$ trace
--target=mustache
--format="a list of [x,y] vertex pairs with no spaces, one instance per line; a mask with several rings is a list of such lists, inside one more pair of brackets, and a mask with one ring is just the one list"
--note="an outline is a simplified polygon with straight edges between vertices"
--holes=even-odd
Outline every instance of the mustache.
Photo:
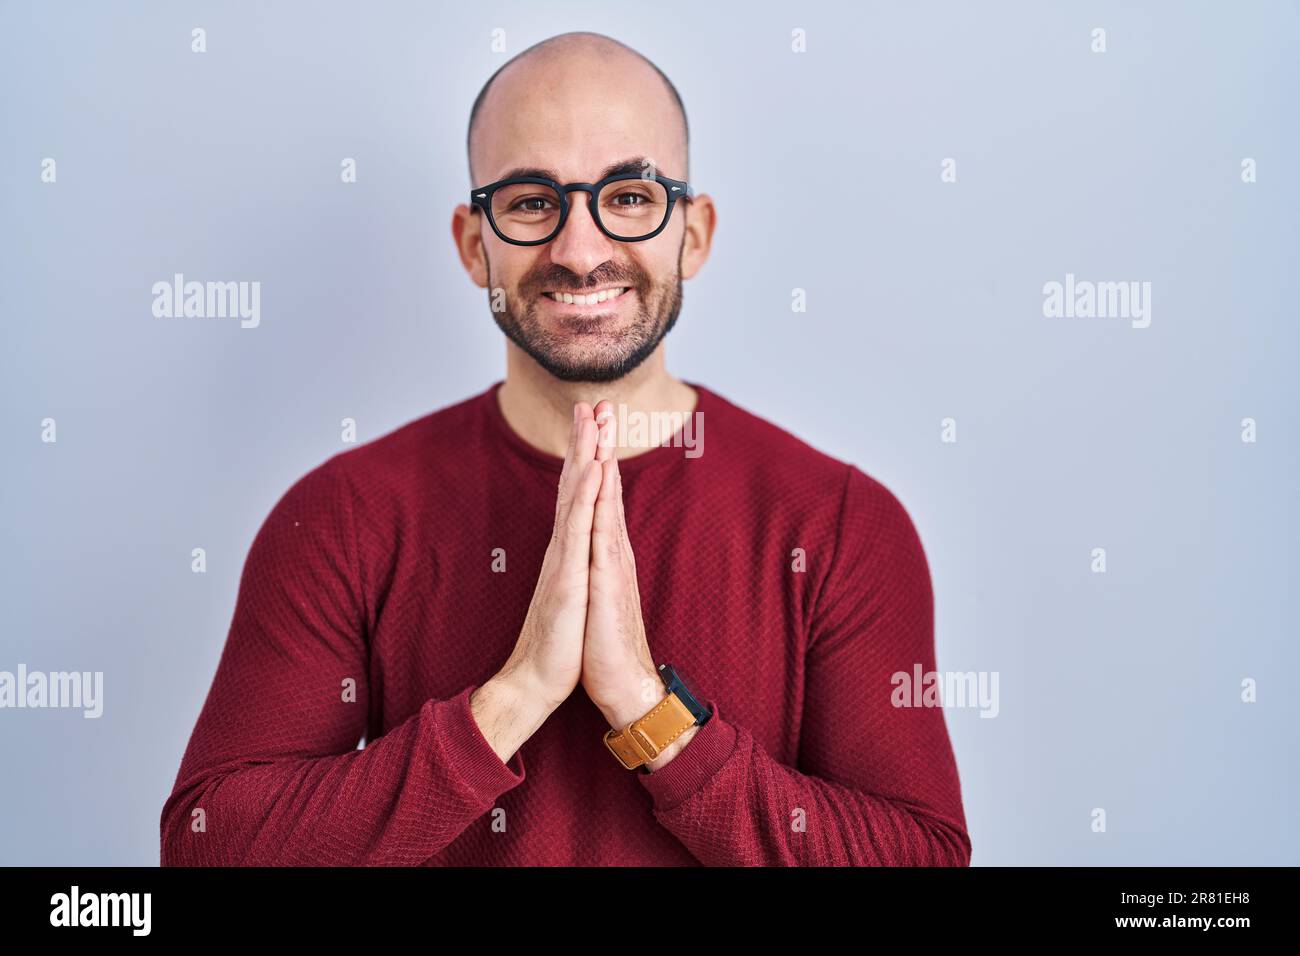
[[642,284],[640,276],[620,276],[598,277],[593,275],[582,281],[575,283],[572,277],[557,277],[530,283],[537,293],[548,292],[583,294],[597,289],[618,286],[640,289]]

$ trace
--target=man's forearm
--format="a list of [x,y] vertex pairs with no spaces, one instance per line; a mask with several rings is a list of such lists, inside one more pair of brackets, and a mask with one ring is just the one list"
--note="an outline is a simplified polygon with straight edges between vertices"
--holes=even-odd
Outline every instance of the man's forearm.
[[539,729],[552,711],[541,695],[533,691],[525,678],[499,673],[474,690],[470,698],[471,712],[481,732],[503,763],[508,763],[523,743]]

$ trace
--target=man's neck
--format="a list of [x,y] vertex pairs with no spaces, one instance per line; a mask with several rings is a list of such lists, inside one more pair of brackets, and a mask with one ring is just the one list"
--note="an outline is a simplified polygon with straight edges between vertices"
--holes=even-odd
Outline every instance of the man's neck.
[[[696,410],[697,395],[693,388],[668,374],[664,365],[663,342],[637,369],[620,379],[602,383],[562,381],[551,375],[512,343],[508,343],[507,374],[498,394],[498,400],[508,425],[531,445],[560,457],[566,454],[574,402],[584,401],[593,407],[603,398],[611,401],[615,415],[667,413],[691,414]],[[646,447],[618,447],[615,454],[621,460],[646,452]]]

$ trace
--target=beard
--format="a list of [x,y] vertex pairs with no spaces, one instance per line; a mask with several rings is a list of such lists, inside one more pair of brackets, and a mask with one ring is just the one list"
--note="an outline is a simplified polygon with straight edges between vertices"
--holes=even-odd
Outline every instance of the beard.
[[[620,268],[609,262],[582,280],[560,267],[542,270],[536,277],[528,277],[520,285],[521,295],[506,295],[503,310],[491,312],[499,328],[516,345],[556,379],[572,382],[611,382],[622,378],[638,367],[655,349],[676,323],[682,305],[681,246],[676,270],[670,278],[656,284],[644,271],[631,264]],[[538,300],[543,289],[552,288],[573,292],[610,285],[628,286],[636,295],[636,309],[627,328],[615,334],[600,331],[601,324],[609,321],[598,316],[566,318],[552,325],[538,317]],[[498,286],[490,280],[491,265],[489,260],[489,293]],[[510,303],[523,303],[519,309],[512,308]]]

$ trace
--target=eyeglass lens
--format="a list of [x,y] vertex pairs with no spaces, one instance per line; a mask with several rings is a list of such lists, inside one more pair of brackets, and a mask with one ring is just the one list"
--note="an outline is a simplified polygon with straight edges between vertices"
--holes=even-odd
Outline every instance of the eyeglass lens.
[[[613,181],[603,186],[596,198],[596,211],[600,222],[609,233],[621,239],[638,239],[653,233],[664,222],[668,207],[667,189],[655,180],[629,179]],[[561,211],[561,201],[558,191],[551,187],[533,183],[520,183],[500,187],[492,194],[492,215],[497,228],[508,238],[519,241],[536,241],[548,238],[556,231]],[[580,201],[588,194],[570,193],[572,202]]]

